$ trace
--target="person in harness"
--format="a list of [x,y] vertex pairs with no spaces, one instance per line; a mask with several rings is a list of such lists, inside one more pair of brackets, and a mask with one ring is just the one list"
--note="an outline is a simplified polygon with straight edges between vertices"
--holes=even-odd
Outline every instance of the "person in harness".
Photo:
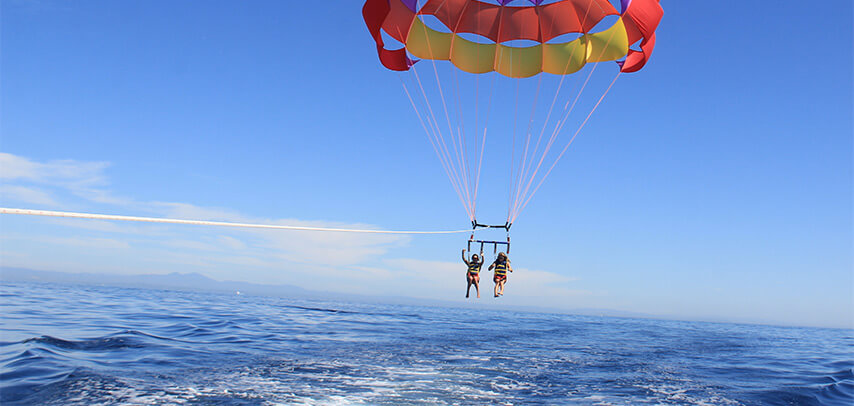
[[493,279],[495,283],[494,293],[494,297],[498,297],[503,295],[504,288],[507,278],[507,272],[513,272],[512,268],[509,260],[504,252],[500,252],[493,263],[489,266],[488,270],[494,270],[494,277]]
[[477,254],[473,254],[470,261],[466,260],[465,254],[467,250],[463,249],[462,252],[462,260],[467,266],[467,271],[466,275],[467,283],[466,298],[469,298],[470,289],[473,284],[476,288],[477,298],[480,298],[479,289],[479,273],[484,262],[483,258]]

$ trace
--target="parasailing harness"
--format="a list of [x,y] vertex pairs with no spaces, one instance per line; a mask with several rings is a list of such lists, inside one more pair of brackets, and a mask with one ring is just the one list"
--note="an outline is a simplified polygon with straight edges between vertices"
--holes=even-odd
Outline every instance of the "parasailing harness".
[[[467,245],[467,251],[470,255],[472,251],[472,244],[474,243],[476,247],[480,243],[480,254],[482,257],[484,250],[484,246],[493,245],[493,255],[497,254],[499,245],[505,246],[507,255],[510,253],[510,235],[509,230],[513,223],[507,222],[502,225],[490,225],[478,223],[476,219],[472,221],[472,230]],[[475,233],[479,228],[488,229],[504,229],[506,232],[506,241],[485,240],[475,239]]]

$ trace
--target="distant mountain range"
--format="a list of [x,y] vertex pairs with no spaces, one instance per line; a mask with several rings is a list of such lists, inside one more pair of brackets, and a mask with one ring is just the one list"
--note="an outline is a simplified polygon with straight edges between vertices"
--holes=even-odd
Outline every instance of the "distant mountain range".
[[316,293],[291,285],[264,285],[232,281],[217,281],[197,273],[144,274],[140,275],[121,275],[94,273],[73,273],[37,270],[22,268],[0,267],[0,280],[5,281],[32,282],[46,282],[129,287],[160,289],[224,292],[238,292],[259,295],[286,296],[294,296],[303,297],[316,295]]
[[[239,293],[254,295],[287,297],[302,299],[316,299],[350,301],[364,303],[380,303],[410,305],[425,305],[443,307],[461,307],[463,303],[450,301],[394,296],[372,296],[334,292],[322,292],[309,290],[291,285],[266,285],[232,281],[218,281],[197,273],[144,274],[140,275],[122,275],[95,273],[76,273],[49,271],[10,267],[0,267],[0,282],[30,282],[74,284],[128,287],[154,289]],[[606,309],[583,309],[571,310],[532,306],[500,305],[493,307],[499,309],[553,313],[568,313],[581,315],[648,318],[653,316],[637,313],[625,312]]]

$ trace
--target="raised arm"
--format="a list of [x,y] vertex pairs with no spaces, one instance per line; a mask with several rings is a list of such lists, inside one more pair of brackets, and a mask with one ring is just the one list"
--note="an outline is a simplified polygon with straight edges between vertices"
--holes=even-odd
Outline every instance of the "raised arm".
[[463,262],[467,265],[469,265],[469,263],[465,256],[465,254],[466,250],[464,248],[461,253]]

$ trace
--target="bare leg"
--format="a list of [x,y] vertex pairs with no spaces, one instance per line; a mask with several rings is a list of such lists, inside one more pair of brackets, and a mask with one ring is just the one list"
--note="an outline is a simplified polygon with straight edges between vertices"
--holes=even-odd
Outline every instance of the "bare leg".
[[494,293],[494,297],[498,297],[499,293],[499,283],[501,282],[495,282]]
[[468,274],[466,275],[467,283],[466,298],[469,298],[470,289],[472,284],[472,277]]
[[479,289],[479,276],[473,278],[474,285],[476,289],[477,298],[480,298]]

